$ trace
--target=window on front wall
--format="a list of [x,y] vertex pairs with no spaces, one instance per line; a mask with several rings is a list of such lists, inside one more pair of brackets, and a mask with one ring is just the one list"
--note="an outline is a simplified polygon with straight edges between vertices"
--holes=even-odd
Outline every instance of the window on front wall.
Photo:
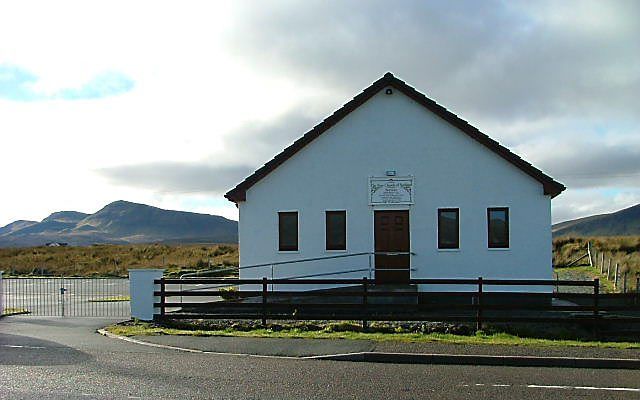
[[438,210],[438,249],[459,249],[459,208],[442,208]]
[[278,212],[279,222],[278,228],[279,232],[279,251],[298,251],[298,212]]
[[497,208],[488,208],[487,211],[488,235],[488,248],[509,248],[509,209],[506,207],[499,207]]
[[346,250],[346,211],[326,211],[326,250]]

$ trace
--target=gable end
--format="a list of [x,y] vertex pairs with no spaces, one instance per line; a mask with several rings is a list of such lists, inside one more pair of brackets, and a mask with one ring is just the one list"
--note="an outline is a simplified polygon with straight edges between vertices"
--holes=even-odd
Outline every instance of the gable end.
[[524,172],[539,182],[543,185],[544,193],[552,198],[560,194],[566,187],[541,171],[464,120],[388,72],[383,76],[309,131],[240,183],[234,188],[225,194],[225,198],[236,203],[246,200],[246,191],[252,186],[323,133],[332,127],[357,108],[386,87],[393,87],[463,132]]

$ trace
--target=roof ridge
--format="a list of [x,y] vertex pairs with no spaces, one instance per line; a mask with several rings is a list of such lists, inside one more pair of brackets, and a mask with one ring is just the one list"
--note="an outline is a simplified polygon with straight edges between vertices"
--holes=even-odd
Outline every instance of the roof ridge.
[[392,86],[399,90],[412,99],[489,149],[540,182],[543,186],[545,195],[549,195],[553,198],[565,190],[565,186],[555,180],[510,150],[446,108],[408,84],[396,77],[390,72],[386,72],[384,76],[375,81],[300,137],[236,186],[225,194],[226,198],[233,202],[246,201],[246,190],[331,127],[372,97],[386,86]]

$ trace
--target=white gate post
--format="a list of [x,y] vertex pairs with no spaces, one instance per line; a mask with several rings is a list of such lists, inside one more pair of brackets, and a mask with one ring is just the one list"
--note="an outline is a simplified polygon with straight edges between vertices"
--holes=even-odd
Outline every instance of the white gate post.
[[4,299],[3,288],[3,284],[2,279],[3,281],[2,274],[3,276],[3,271],[0,271],[0,317],[4,312]]
[[154,280],[162,278],[164,269],[129,269],[131,319],[135,318],[140,320],[147,321],[153,320],[154,312],[154,302],[159,301],[160,298],[154,296],[154,291],[159,290],[161,285],[154,285]]

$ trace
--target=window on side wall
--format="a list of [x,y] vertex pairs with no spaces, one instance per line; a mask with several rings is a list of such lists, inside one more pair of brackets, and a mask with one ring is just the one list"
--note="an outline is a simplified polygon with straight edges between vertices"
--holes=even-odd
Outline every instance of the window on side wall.
[[325,236],[326,238],[326,250],[346,250],[346,211],[326,211],[326,224],[325,222],[326,230]]
[[497,207],[495,208],[488,208],[487,211],[488,237],[488,248],[509,248],[509,209],[506,207]]
[[279,241],[279,251],[298,251],[298,212],[278,212],[279,223],[278,225]]
[[459,236],[459,208],[440,208],[438,211],[438,249],[459,249],[460,245]]

